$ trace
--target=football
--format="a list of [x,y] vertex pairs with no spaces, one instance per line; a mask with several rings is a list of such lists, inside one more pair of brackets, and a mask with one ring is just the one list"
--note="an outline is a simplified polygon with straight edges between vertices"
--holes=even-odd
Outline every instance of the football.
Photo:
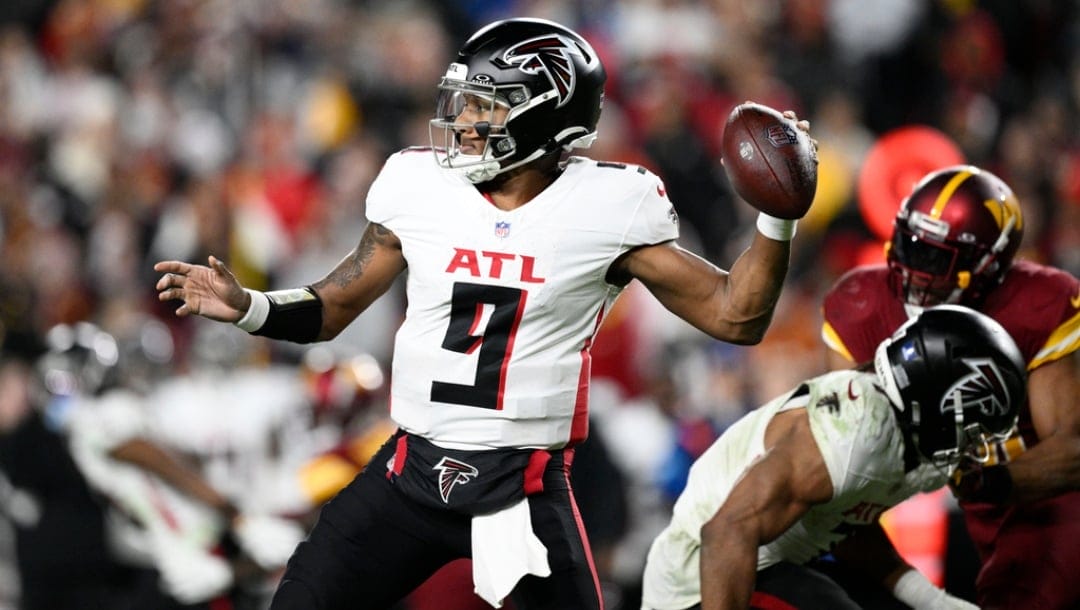
[[816,148],[809,135],[796,126],[796,122],[775,109],[753,102],[746,102],[735,107],[729,115],[722,136],[722,160],[726,175],[737,194],[757,209],[771,216],[787,219],[797,219],[805,215],[814,199],[817,183],[817,159]]

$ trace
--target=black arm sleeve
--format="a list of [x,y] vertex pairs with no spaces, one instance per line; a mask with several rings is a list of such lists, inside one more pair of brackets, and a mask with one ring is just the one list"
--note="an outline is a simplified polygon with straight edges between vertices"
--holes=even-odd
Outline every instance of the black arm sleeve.
[[313,288],[307,286],[303,288],[266,292],[270,305],[269,313],[264,325],[250,334],[299,343],[309,343],[317,341],[322,327],[322,301]]

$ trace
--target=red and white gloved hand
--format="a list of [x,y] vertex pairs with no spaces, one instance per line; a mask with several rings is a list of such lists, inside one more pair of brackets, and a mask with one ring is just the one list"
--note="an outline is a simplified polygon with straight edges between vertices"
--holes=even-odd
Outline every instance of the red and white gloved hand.
[[233,534],[241,550],[261,568],[269,571],[284,567],[297,546],[305,538],[306,532],[294,521],[269,515],[242,514],[234,519],[232,526]]
[[183,604],[195,604],[212,600],[227,592],[234,582],[234,573],[225,559],[178,536],[168,532],[158,532],[153,536],[152,547],[154,564],[159,574],[161,590]]

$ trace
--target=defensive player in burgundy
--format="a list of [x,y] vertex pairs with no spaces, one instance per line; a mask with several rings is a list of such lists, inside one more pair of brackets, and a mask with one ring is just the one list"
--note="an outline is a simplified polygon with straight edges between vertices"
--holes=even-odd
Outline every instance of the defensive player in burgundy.
[[1020,347],[1030,375],[1028,401],[1021,409],[1017,431],[995,447],[991,465],[959,469],[952,486],[964,510],[968,529],[983,562],[975,584],[981,608],[1076,608],[1080,603],[1080,445],[1080,281],[1063,270],[1015,258],[1023,233],[1023,216],[1016,196],[1004,182],[986,170],[967,165],[945,168],[927,175],[904,201],[896,217],[886,263],[856,268],[841,277],[825,296],[823,338],[829,349],[830,368],[846,368],[872,358],[874,346],[921,308],[940,303],[956,303],[975,308],[1000,322]]
[[577,33],[546,20],[512,19],[486,26],[467,41],[441,80],[430,148],[404,150],[391,156],[369,191],[366,212],[369,223],[357,247],[323,278],[304,288],[266,293],[245,290],[221,261],[211,256],[208,267],[174,260],[158,263],[160,300],[183,300],[176,313],[232,322],[254,334],[297,342],[331,340],[406,271],[407,312],[396,337],[392,367],[391,414],[399,428],[364,472],[324,507],[319,522],[293,556],[272,604],[276,610],[389,606],[455,558],[472,557],[475,592],[495,606],[511,593],[517,609],[598,609],[604,606],[568,475],[574,445],[586,438],[591,342],[615,299],[631,280],[640,280],[665,307],[714,338],[740,344],[757,343],[766,332],[786,274],[795,222],[761,215],[753,241],[727,272],[677,246],[678,217],[659,178],[642,167],[571,157],[568,152],[594,142],[606,74],[594,49]]

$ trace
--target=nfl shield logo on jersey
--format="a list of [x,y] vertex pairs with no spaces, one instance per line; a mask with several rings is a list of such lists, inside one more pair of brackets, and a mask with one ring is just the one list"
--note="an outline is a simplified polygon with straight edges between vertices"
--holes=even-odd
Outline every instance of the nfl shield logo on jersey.
[[494,231],[496,237],[501,238],[505,238],[509,235],[510,229],[510,223],[505,221],[496,221]]

